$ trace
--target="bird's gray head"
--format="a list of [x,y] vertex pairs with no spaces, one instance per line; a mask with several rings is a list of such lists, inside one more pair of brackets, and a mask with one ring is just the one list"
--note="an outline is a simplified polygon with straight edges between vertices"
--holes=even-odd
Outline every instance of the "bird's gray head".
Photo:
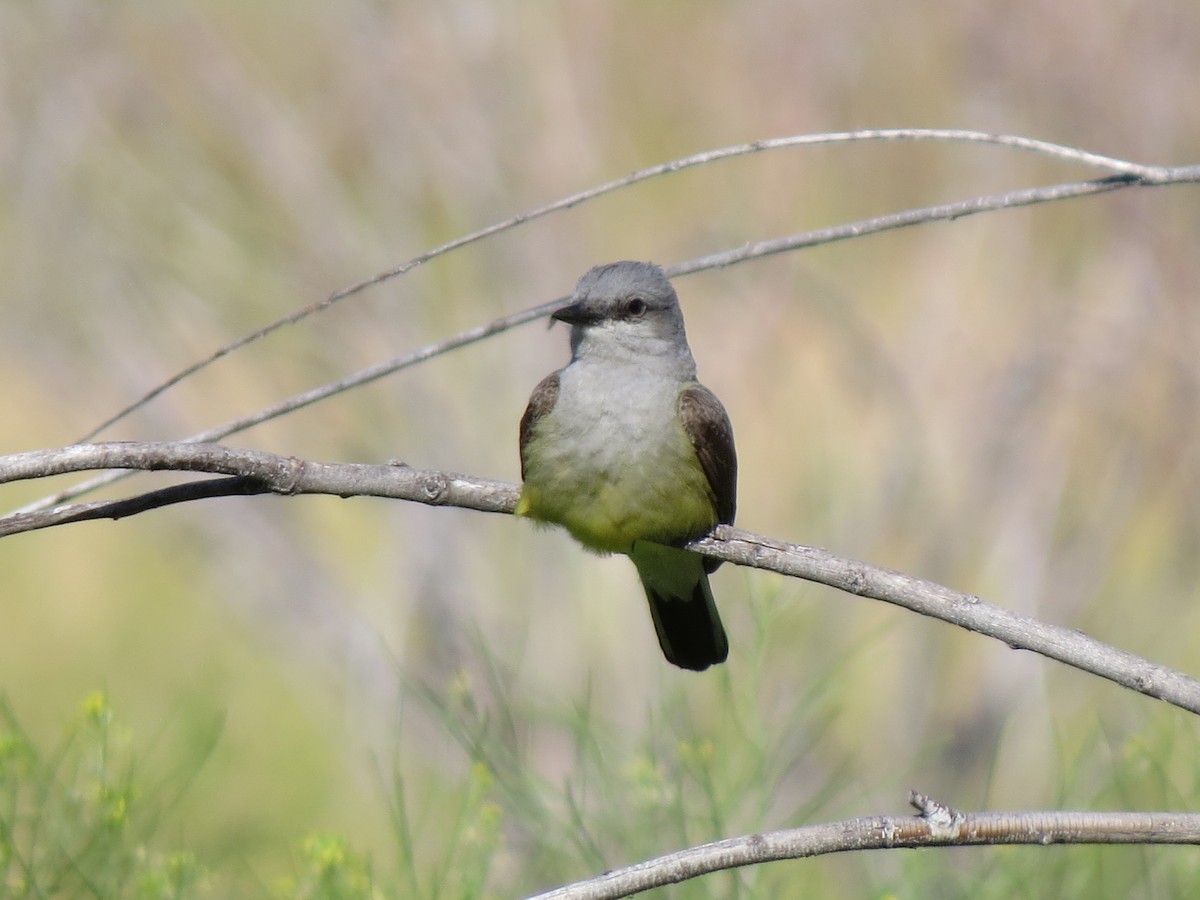
[[554,313],[552,318],[571,324],[571,347],[574,358],[598,357],[638,361],[659,360],[694,369],[677,295],[662,269],[650,262],[622,261],[592,268],[579,279],[570,305]]

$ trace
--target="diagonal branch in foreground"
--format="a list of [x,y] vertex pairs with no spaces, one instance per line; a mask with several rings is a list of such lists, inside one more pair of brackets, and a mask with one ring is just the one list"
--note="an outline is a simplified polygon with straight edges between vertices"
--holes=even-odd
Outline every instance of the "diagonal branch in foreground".
[[[27,452],[0,457],[0,484],[94,469],[129,469],[203,472],[227,477],[194,482],[117,501],[98,501],[0,517],[0,536],[97,518],[118,518],[184,500],[261,493],[383,497],[511,515],[519,492],[518,485],[439,471],[416,469],[401,463],[382,465],[316,462],[212,444],[139,442],[110,442]],[[935,583],[803,545],[788,543],[721,525],[712,534],[687,544],[690,550],[715,558],[820,583],[849,593],[890,603],[1070,665],[1200,715],[1200,681],[1067,628],[1051,625]]]
[[914,791],[910,802],[921,811],[916,817],[882,816],[866,817],[721,840],[607,872],[601,876],[536,895],[535,900],[613,900],[718,871],[756,864],[859,850],[983,845],[1110,844],[1200,844],[1200,814],[1056,811],[961,813]]

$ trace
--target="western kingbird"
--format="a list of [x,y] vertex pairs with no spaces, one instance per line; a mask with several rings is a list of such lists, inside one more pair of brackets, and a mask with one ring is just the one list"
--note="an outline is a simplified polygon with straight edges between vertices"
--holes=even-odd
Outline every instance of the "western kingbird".
[[602,554],[627,553],[635,564],[647,596],[659,643],[669,663],[698,672],[727,658],[729,645],[706,577],[720,564],[677,546],[707,533],[718,523],[733,523],[736,501],[736,456],[730,420],[717,397],[698,382],[677,295],[661,268],[650,263],[625,261],[593,268],[580,279],[569,304],[551,316],[570,325],[571,361],[536,385],[520,424],[520,452],[523,487],[515,513],[562,526],[588,549]]

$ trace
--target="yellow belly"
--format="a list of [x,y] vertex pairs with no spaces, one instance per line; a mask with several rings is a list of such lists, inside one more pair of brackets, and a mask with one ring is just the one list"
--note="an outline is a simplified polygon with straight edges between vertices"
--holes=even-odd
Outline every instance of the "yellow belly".
[[527,459],[526,477],[516,514],[563,526],[583,545],[598,552],[629,552],[635,540],[646,540],[661,543],[676,543],[700,536],[716,525],[715,503],[707,479],[688,444],[685,453],[655,453],[652,457],[619,468],[591,469],[585,461]]

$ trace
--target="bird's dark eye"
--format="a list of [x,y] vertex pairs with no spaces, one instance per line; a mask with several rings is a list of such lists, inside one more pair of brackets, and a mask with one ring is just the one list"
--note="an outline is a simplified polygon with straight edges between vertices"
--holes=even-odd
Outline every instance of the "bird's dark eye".
[[625,311],[628,316],[632,318],[639,318],[644,315],[647,310],[647,304],[643,299],[636,297],[627,301],[625,305]]

